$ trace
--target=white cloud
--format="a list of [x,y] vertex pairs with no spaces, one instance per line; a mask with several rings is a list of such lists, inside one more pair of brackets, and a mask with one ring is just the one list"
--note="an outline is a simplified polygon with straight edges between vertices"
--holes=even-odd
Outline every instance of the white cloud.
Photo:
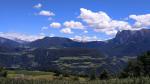
[[150,14],[146,14],[144,15],[130,15],[129,18],[135,20],[136,21],[134,25],[134,27],[138,27],[137,28],[150,26]]
[[87,26],[94,28],[95,31],[99,32],[103,32],[109,35],[116,33],[116,31],[121,30],[132,30],[132,28],[129,23],[124,21],[114,20],[108,16],[105,12],[101,11],[97,12],[93,12],[93,11],[82,8],[80,9],[81,13],[79,17],[80,18],[85,22],[89,25]]
[[45,33],[42,32],[38,35],[42,36],[46,36]]
[[50,24],[50,27],[55,28],[60,28],[61,26],[61,24],[57,22],[54,22]]
[[42,7],[42,5],[43,4],[39,3],[35,5],[35,6],[33,7],[38,9]]
[[41,28],[42,32],[44,30],[47,30],[49,28],[45,26]]
[[84,29],[84,27],[82,23],[81,22],[71,21],[66,21],[65,23],[64,21],[64,25],[66,28],[79,29]]
[[72,40],[81,42],[82,41],[82,37],[80,36],[76,36],[70,39],[72,39]]
[[83,35],[85,36],[80,36],[76,35],[76,36],[70,39],[81,42],[94,41],[99,41],[99,38],[98,40],[97,36],[87,36]]
[[54,34],[50,34],[50,37],[54,37],[56,35]]
[[9,32],[11,33],[6,33],[0,32],[0,37],[1,37],[13,40],[17,40],[20,39],[18,40],[29,41],[34,41],[35,40],[44,38],[46,36],[40,35],[29,35],[17,33],[13,33]]
[[[107,22],[111,21],[111,18],[104,12],[101,11],[100,12],[93,12],[91,10],[87,10],[87,9],[81,8],[80,11],[81,11],[81,14],[80,15],[79,18],[82,18],[84,22],[84,21],[89,24],[90,26],[94,26],[93,24],[95,23],[95,24],[97,24],[101,22],[107,24]],[[96,26],[96,25],[95,26]]]
[[84,32],[85,34],[89,32],[87,31],[86,29]]
[[54,13],[50,11],[43,10],[39,12],[39,15],[44,16],[54,16],[55,14]]
[[109,35],[116,35],[118,31],[116,30],[112,30],[110,31],[106,31],[106,34]]
[[60,32],[63,33],[68,34],[72,34],[73,33],[71,29],[69,28],[63,28],[65,29],[61,29]]

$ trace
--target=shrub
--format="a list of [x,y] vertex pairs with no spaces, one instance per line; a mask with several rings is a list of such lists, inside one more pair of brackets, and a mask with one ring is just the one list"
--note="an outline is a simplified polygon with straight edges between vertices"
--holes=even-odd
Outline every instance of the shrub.
[[99,77],[100,79],[104,80],[105,79],[109,79],[110,77],[110,75],[107,70],[103,70]]

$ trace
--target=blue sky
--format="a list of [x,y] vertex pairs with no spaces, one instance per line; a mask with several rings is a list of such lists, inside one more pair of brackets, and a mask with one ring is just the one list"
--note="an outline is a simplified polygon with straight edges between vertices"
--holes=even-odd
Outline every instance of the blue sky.
[[[0,36],[4,36],[5,33],[9,34],[15,33],[39,36],[57,36],[73,38],[81,40],[81,39],[88,40],[101,40],[108,39],[114,37],[117,31],[128,30],[134,30],[144,28],[148,28],[150,24],[150,14],[149,16],[150,10],[150,1],[148,0],[0,0],[0,32],[1,32]],[[53,25],[52,27],[52,23],[58,23]],[[66,24],[65,26],[65,22],[67,22]],[[22,38],[24,37],[19,37]]]

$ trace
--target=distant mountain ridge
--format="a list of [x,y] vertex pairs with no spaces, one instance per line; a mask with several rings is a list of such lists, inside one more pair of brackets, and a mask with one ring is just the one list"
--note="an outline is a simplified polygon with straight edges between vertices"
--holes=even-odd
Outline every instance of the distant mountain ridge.
[[0,37],[0,46],[13,47],[17,47],[21,45],[21,44],[17,42],[6,38]]
[[99,41],[83,42],[79,42],[71,40],[71,39],[59,37],[46,37],[42,39],[34,41],[29,44],[32,47],[43,47],[47,48],[52,47],[57,47],[62,48],[67,47],[71,47],[88,48],[97,48],[102,52],[110,56],[134,56],[146,51],[150,50],[150,48],[148,47],[150,44],[150,30],[148,29],[143,29],[141,30],[137,30],[133,31],[129,30],[125,30],[117,33],[115,38],[105,41]]
[[98,41],[82,42],[78,42],[68,38],[60,37],[44,37],[46,38],[36,40],[32,42],[19,42],[3,38],[0,38],[0,45],[3,46],[3,45],[18,46],[22,44],[32,48],[65,48],[96,48],[100,50],[103,53],[109,56],[134,56],[146,51],[150,50],[150,47],[148,47],[150,44],[150,29],[140,29],[142,30],[137,30],[133,31],[129,30],[124,30],[116,34],[116,37],[106,41]]
[[70,44],[68,43],[74,42],[74,41],[68,38],[58,37],[45,37],[45,38],[34,41],[29,44],[29,46],[34,47],[39,47],[46,48],[53,47],[57,47],[61,48],[65,47],[65,44]]

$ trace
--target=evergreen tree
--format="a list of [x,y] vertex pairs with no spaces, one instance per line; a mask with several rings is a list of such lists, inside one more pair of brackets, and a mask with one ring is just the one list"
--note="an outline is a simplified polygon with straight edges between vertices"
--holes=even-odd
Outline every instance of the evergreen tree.
[[137,60],[143,63],[144,75],[150,76],[150,51],[148,52],[143,55],[139,57],[138,58]]
[[95,80],[96,78],[96,69],[94,68],[92,68],[90,73],[89,76],[90,80]]
[[123,72],[125,73],[121,75],[123,76],[124,75],[132,77],[146,76],[150,76],[150,51],[148,52],[147,52],[144,54],[140,56],[135,60],[133,60],[129,61],[127,66],[124,70]]

